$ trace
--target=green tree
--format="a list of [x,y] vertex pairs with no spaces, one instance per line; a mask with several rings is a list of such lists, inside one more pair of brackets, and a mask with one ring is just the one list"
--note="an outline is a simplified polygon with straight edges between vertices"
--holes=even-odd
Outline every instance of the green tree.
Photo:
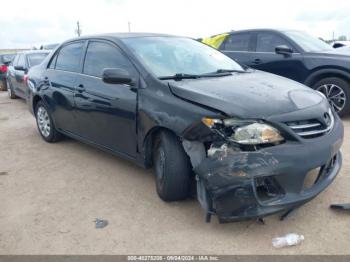
[[347,37],[343,35],[338,37],[338,41],[347,41]]

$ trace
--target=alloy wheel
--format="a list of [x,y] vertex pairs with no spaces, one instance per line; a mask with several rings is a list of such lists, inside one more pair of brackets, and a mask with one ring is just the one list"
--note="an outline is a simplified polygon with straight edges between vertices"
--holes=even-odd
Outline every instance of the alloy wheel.
[[328,100],[330,105],[333,107],[336,112],[339,112],[343,110],[346,104],[346,97],[345,93],[342,88],[337,85],[333,84],[325,84],[316,88],[316,90],[317,90],[324,94]]
[[44,107],[40,106],[37,111],[37,119],[38,125],[40,132],[44,137],[48,137],[50,135],[51,127],[51,122],[47,111]]

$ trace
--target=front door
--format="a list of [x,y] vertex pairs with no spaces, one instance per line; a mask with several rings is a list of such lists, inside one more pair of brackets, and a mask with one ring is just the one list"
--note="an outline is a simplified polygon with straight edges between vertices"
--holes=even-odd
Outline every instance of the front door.
[[[79,132],[83,138],[104,147],[127,155],[130,157],[136,157],[136,116],[137,88],[139,75],[134,67],[117,46],[108,41],[89,41],[86,53],[82,75],[77,76],[74,99],[76,108],[77,122],[80,128]],[[135,81],[133,87],[123,84],[109,84],[102,81],[102,73],[105,68],[121,68],[127,70]]]

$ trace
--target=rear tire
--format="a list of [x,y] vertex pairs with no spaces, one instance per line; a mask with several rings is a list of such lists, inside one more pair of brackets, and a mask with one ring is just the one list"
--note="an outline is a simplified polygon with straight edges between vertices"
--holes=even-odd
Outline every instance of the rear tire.
[[45,104],[41,101],[39,101],[36,106],[35,110],[35,114],[38,130],[43,139],[47,142],[52,143],[59,141],[62,137],[61,133],[59,133],[56,129],[50,113],[50,112]]
[[7,91],[7,87],[6,80],[2,80],[1,82],[0,80],[0,91]]
[[8,95],[10,99],[16,99],[17,97],[14,92],[13,89],[11,82],[8,80],[7,81],[7,87]]
[[340,78],[336,77],[330,77],[322,79],[313,85],[313,89],[317,90],[323,93],[327,98],[330,104],[338,114],[339,116],[343,116],[350,113],[350,84],[346,81]]
[[186,198],[190,195],[190,189],[192,174],[192,169],[189,157],[186,154],[178,137],[168,131],[162,131],[157,137],[154,144],[153,157],[153,162],[156,178],[156,187],[159,197],[163,200],[169,202],[182,200]]

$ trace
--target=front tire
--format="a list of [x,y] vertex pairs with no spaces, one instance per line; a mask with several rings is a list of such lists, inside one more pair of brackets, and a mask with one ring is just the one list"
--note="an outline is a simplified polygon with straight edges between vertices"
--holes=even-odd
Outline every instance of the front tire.
[[336,77],[329,77],[323,79],[319,81],[313,85],[313,89],[321,92],[325,95],[333,109],[337,112],[339,116],[343,116],[350,113],[350,84],[346,81],[340,78]]
[[39,101],[35,109],[35,113],[38,130],[43,139],[47,142],[51,143],[56,142],[60,140],[62,136],[56,129],[54,123],[53,123],[51,115],[46,105],[41,101]]
[[190,189],[192,174],[192,167],[189,158],[185,152],[180,141],[177,136],[168,131],[163,131],[158,136],[155,141],[153,153],[153,162],[156,178],[156,187],[159,197],[166,202],[183,200],[190,195]]

